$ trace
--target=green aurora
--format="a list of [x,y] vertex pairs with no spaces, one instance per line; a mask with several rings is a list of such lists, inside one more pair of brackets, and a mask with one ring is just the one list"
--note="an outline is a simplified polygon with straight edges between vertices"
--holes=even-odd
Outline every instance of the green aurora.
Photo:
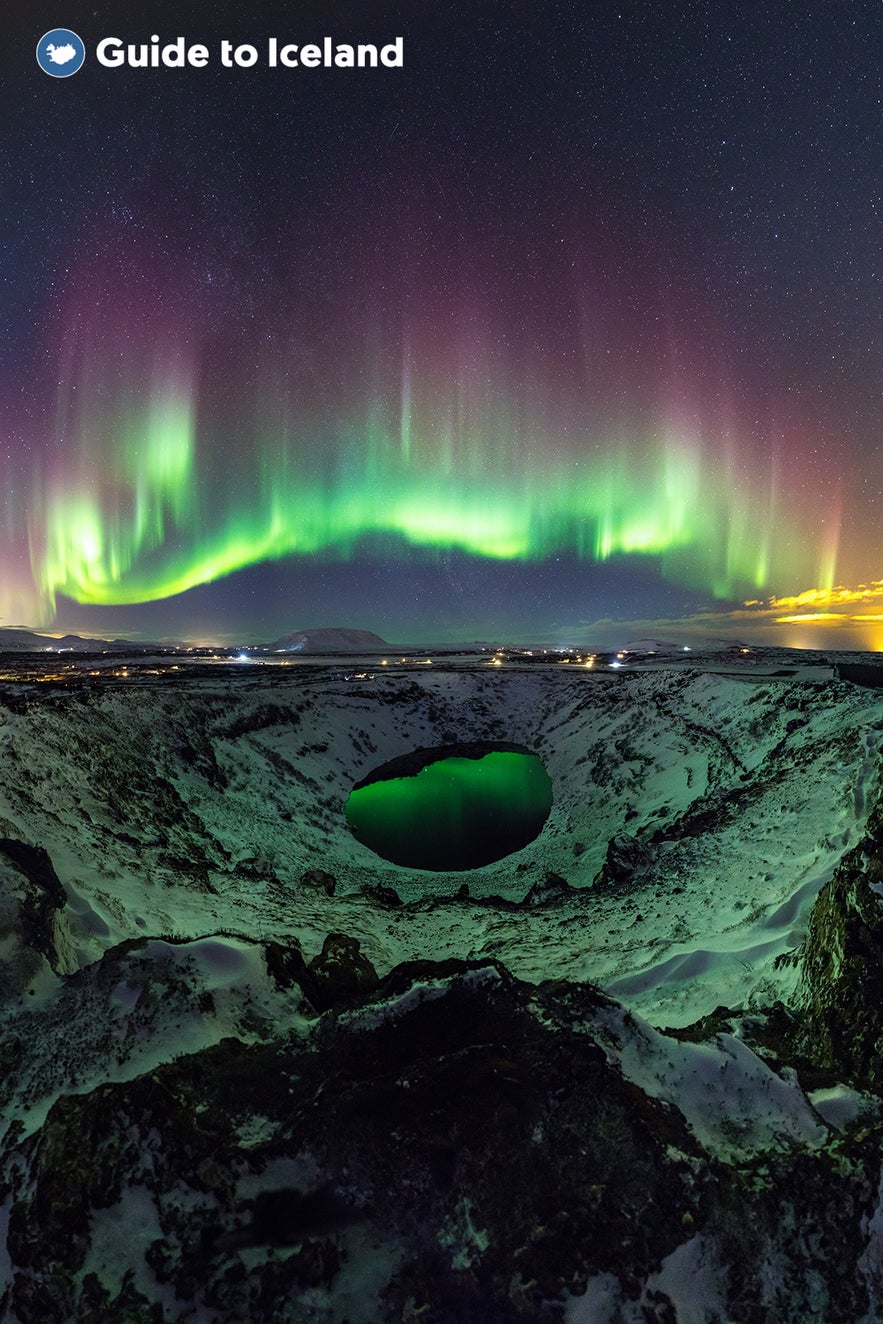
[[727,599],[764,590],[772,581],[832,584],[834,555],[822,545],[808,557],[806,540],[779,509],[775,472],[743,478],[707,441],[660,426],[639,437],[596,438],[587,423],[581,436],[561,438],[510,425],[504,411],[452,425],[432,410],[412,410],[407,422],[378,407],[321,445],[286,421],[230,441],[210,437],[211,422],[200,422],[195,395],[168,383],[153,392],[145,408],[134,403],[75,420],[75,460],[53,482],[38,478],[29,536],[32,574],[45,613],[60,593],[80,603],[118,604],[161,600],[260,562],[295,556],[353,557],[371,538],[434,552],[456,549],[477,557],[538,562],[563,552],[597,563],[622,554],[655,558],[663,577]]

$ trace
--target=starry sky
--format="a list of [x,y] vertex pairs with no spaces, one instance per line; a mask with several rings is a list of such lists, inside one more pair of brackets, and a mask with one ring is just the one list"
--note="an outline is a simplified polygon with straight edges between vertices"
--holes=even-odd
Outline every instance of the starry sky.
[[[16,3],[4,11],[0,260],[0,624],[117,636],[249,642],[328,624],[370,629],[395,642],[506,639],[555,643],[623,641],[632,633],[734,637],[798,646],[883,647],[883,555],[881,551],[881,12],[877,3],[803,4],[370,3],[232,5]],[[301,43],[403,42],[404,68],[269,69],[266,42]],[[154,35],[208,46],[205,69],[102,68],[93,52],[104,36],[139,45]],[[69,79],[48,78],[34,60],[37,39],[56,26],[72,27],[87,44],[85,67]],[[254,68],[222,67],[220,40],[256,46]]]

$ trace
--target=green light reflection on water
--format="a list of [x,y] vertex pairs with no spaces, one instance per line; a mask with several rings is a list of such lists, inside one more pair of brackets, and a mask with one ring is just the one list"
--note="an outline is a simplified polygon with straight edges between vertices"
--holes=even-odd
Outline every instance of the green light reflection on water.
[[540,759],[535,754],[495,751],[478,758],[447,757],[427,765],[415,775],[372,782],[353,791],[344,807],[347,820],[356,838],[380,856],[396,864],[432,871],[460,871],[480,867],[521,849],[539,834],[552,806],[552,783]]

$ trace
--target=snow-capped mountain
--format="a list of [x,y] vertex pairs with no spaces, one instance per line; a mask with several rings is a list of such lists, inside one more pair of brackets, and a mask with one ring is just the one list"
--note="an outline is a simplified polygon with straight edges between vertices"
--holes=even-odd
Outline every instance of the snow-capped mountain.
[[269,651],[318,654],[345,653],[369,653],[386,650],[389,646],[386,641],[371,631],[339,627],[328,627],[301,631],[283,636],[269,645]]

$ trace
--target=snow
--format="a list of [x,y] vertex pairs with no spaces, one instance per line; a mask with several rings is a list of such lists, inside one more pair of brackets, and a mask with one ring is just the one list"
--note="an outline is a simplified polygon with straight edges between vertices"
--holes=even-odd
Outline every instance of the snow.
[[[883,1172],[878,1181],[875,1210],[871,1217],[862,1219],[862,1232],[866,1239],[866,1249],[858,1261],[858,1270],[867,1282],[872,1300],[883,1295]],[[868,1324],[875,1324],[875,1317],[868,1316]]]
[[77,975],[72,982],[54,980],[41,999],[26,998],[10,1015],[8,1028],[21,1034],[23,1025],[40,1052],[27,1054],[13,1083],[3,1117],[4,1128],[17,1117],[28,1134],[40,1126],[60,1093],[88,1093],[104,1080],[127,1081],[181,1055],[198,1052],[232,1034],[245,1042],[256,1042],[271,1030],[306,1035],[311,1024],[297,990],[280,990],[268,976],[261,946],[238,939],[214,939],[175,944],[161,939],[142,941],[139,947]]
[[[341,1024],[351,1026],[363,1032],[369,1032],[385,1021],[397,1019],[408,1014],[424,1003],[446,996],[449,991],[449,984],[442,980],[417,980],[404,993],[377,1003],[373,1003],[365,1009],[341,1013],[338,1018]],[[494,967],[487,967],[477,970],[466,971],[461,978],[463,984],[477,986],[499,981],[500,975]]]
[[135,1287],[149,1299],[155,1299],[159,1287],[145,1261],[145,1255],[151,1244],[163,1235],[153,1194],[144,1185],[130,1185],[124,1188],[120,1199],[114,1206],[93,1211],[90,1222],[89,1248],[81,1271],[82,1277],[94,1272],[112,1297],[118,1295],[127,1274],[132,1273]]
[[[820,676],[818,667],[786,680],[752,672],[659,666],[579,677],[555,671],[414,671],[357,687],[312,673],[243,667],[234,679],[100,689],[81,704],[39,693],[27,709],[0,708],[0,832],[46,847],[68,900],[51,925],[63,979],[32,951],[22,985],[4,1005],[4,1033],[17,1041],[3,1119],[35,1132],[58,1097],[130,1079],[232,1036],[247,1044],[287,1034],[307,1045],[316,1019],[296,987],[280,989],[268,972],[263,944],[273,941],[313,957],[332,931],[353,936],[381,975],[404,960],[496,957],[521,980],[562,979],[599,984],[622,1005],[603,1005],[583,1028],[627,1080],[682,1118],[698,1144],[722,1163],[751,1162],[764,1154],[814,1151],[879,1108],[877,1102],[842,1083],[805,1094],[792,1071],[775,1071],[731,1032],[700,1043],[680,1042],[657,1027],[686,1025],[723,1004],[744,1010],[788,998],[796,973],[775,959],[800,943],[818,892],[862,834],[879,789],[882,697]],[[555,800],[546,828],[530,846],[482,870],[440,875],[400,868],[371,855],[347,830],[342,807],[354,782],[393,757],[452,739],[516,742],[539,752],[553,780]],[[701,1324],[723,1315],[714,1247],[688,1232],[632,1299],[614,1274],[597,1274],[564,1308],[568,1324],[642,1324],[654,1294],[670,1300],[679,1324]],[[113,1208],[91,1212],[91,1248],[84,1267],[116,1292],[130,1266],[140,1291],[176,1311],[147,1270],[144,1252],[161,1234],[162,1213],[147,1187],[133,1182]],[[331,1291],[314,1287],[298,1300],[304,1321],[374,1321],[379,1294],[400,1261],[402,1248],[368,1219],[341,1233],[344,1261]],[[277,1188],[311,1189],[323,1177],[311,1154],[259,1163],[254,1155],[274,1137],[269,1120],[258,1110],[230,1120],[253,1163],[237,1179],[237,1202]],[[424,977],[401,995],[340,1015],[340,1026],[369,1031],[448,991],[445,980]],[[444,1235],[463,1271],[488,1248],[465,1194]],[[519,901],[550,870],[579,889],[564,902],[522,910],[474,902],[497,895]],[[0,952],[9,970],[22,970],[15,889],[3,898]],[[883,1188],[860,1264],[870,1284],[883,1282]],[[640,845],[633,874],[601,879],[610,840],[625,835]],[[300,882],[307,869],[326,869],[338,879],[334,897]],[[378,884],[395,889],[407,905],[387,910],[362,893]],[[205,1220],[213,1200],[182,1188],[175,1198]],[[501,978],[487,965],[461,977],[476,984]],[[208,1322],[215,1313],[196,1303],[188,1318]],[[465,880],[473,901],[455,895]]]
[[565,1307],[565,1324],[646,1324],[647,1320],[661,1317],[655,1307],[660,1306],[660,1294],[674,1310],[671,1318],[679,1324],[723,1324],[726,1307],[718,1289],[720,1269],[711,1246],[702,1236],[694,1236],[666,1257],[658,1273],[649,1275],[640,1300],[624,1300],[621,1282],[611,1273],[597,1275],[589,1280],[585,1294],[568,1298]]
[[[684,1025],[715,1008],[788,995],[792,973],[774,966],[775,958],[800,942],[814,898],[846,850],[858,840],[878,783],[881,701],[874,693],[838,683],[661,670],[601,679],[550,672],[437,672],[385,677],[369,687],[313,682],[268,670],[236,682],[234,707],[228,681],[106,690],[85,706],[45,699],[26,712],[0,711],[7,777],[0,781],[0,812],[10,833],[45,846],[70,898],[63,914],[67,969],[95,961],[113,944],[145,933],[221,943],[220,948],[191,949],[193,984],[233,995],[262,977],[225,933],[285,941],[295,935],[307,956],[319,951],[329,931],[348,932],[380,973],[409,958],[497,956],[522,979],[558,977],[597,982],[656,1024]],[[396,867],[373,856],[350,835],[341,810],[352,783],[372,767],[450,732],[463,739],[505,738],[538,750],[554,781],[555,803],[544,833],[524,850],[478,872],[437,876]],[[473,895],[521,897],[546,869],[559,873],[581,892],[563,906],[514,913],[452,900],[464,879]],[[624,831],[651,846],[648,868],[621,885],[591,888],[611,837]],[[406,899],[435,898],[434,906],[404,913],[366,905],[360,888],[381,883]],[[329,868],[339,880],[335,898],[298,886],[303,871]],[[36,975],[28,1012],[53,999],[56,982]],[[180,871],[189,860],[204,861],[210,892]],[[711,806],[701,831],[683,830],[695,806]],[[180,1027],[179,1052],[203,1042],[198,1032]],[[186,744],[200,756],[183,762],[175,752]]]
[[845,1130],[864,1114],[879,1110],[879,1101],[846,1085],[840,1084],[831,1087],[818,1089],[809,1093],[807,1097],[814,1108],[828,1125],[839,1130]]
[[826,1142],[827,1128],[820,1123],[793,1073],[777,1074],[732,1034],[718,1034],[711,1043],[677,1042],[617,1005],[597,1013],[592,1029],[601,1028],[601,1040],[626,1077],[652,1097],[678,1108],[699,1143],[711,1154],[732,1163],[772,1149],[815,1148]]
[[[395,1239],[387,1237],[371,1221],[363,1221],[336,1234],[342,1249],[341,1264],[331,1288],[303,1288],[298,1295],[299,1318],[306,1324],[374,1324],[381,1317],[377,1296],[390,1280],[402,1255],[402,1246]],[[260,1193],[290,1189],[308,1192],[322,1182],[321,1170],[309,1154],[301,1153],[296,1160],[285,1158],[270,1159],[261,1170],[244,1172],[236,1185],[236,1203],[252,1199]],[[271,1258],[284,1258],[297,1248],[297,1244],[291,1247],[274,1248],[265,1246],[239,1248],[235,1253],[249,1269]]]
[[403,1247],[396,1240],[382,1237],[369,1225],[361,1224],[346,1230],[342,1235],[343,1263],[335,1278],[332,1290],[304,1289],[298,1296],[299,1319],[305,1324],[375,1324],[383,1317],[379,1296],[395,1273],[403,1254]]
[[695,1236],[674,1251],[664,1260],[659,1275],[650,1275],[645,1291],[648,1296],[657,1291],[664,1293],[672,1303],[678,1324],[711,1324],[712,1320],[724,1320],[726,1307],[719,1290],[721,1267],[717,1262],[713,1247],[702,1236]]
[[567,1301],[565,1309],[565,1324],[617,1324],[625,1319],[621,1309],[622,1299],[621,1286],[618,1279],[612,1274],[606,1273],[592,1277],[588,1282],[586,1292],[579,1296],[570,1297]]
[[[657,1024],[685,1025],[723,1002],[734,1005],[788,995],[791,974],[774,960],[800,942],[814,898],[846,850],[856,843],[879,782],[878,731],[883,705],[876,693],[826,679],[773,679],[759,671],[726,674],[659,666],[622,676],[515,670],[411,671],[357,687],[297,668],[249,668],[234,679],[108,688],[83,705],[41,695],[28,712],[0,710],[6,777],[0,780],[0,812],[9,833],[45,846],[70,898],[63,915],[71,962],[84,967],[116,943],[143,933],[197,939],[223,932],[284,941],[294,934],[307,955],[318,952],[329,931],[349,932],[381,974],[400,960],[495,955],[523,979],[556,976],[599,983]],[[353,783],[384,761],[451,737],[508,740],[538,751],[553,779],[555,802],[543,833],[523,850],[481,870],[435,875],[382,862],[352,837],[342,809]],[[521,897],[550,869],[581,891],[563,906],[520,914],[459,903],[453,898],[465,880],[473,897]],[[612,837],[626,833],[647,847],[648,861],[631,879],[592,888]],[[361,890],[379,884],[393,888],[407,902],[434,901],[434,906],[402,914],[365,904]],[[338,885],[333,899],[299,884],[311,867],[333,871]]]

